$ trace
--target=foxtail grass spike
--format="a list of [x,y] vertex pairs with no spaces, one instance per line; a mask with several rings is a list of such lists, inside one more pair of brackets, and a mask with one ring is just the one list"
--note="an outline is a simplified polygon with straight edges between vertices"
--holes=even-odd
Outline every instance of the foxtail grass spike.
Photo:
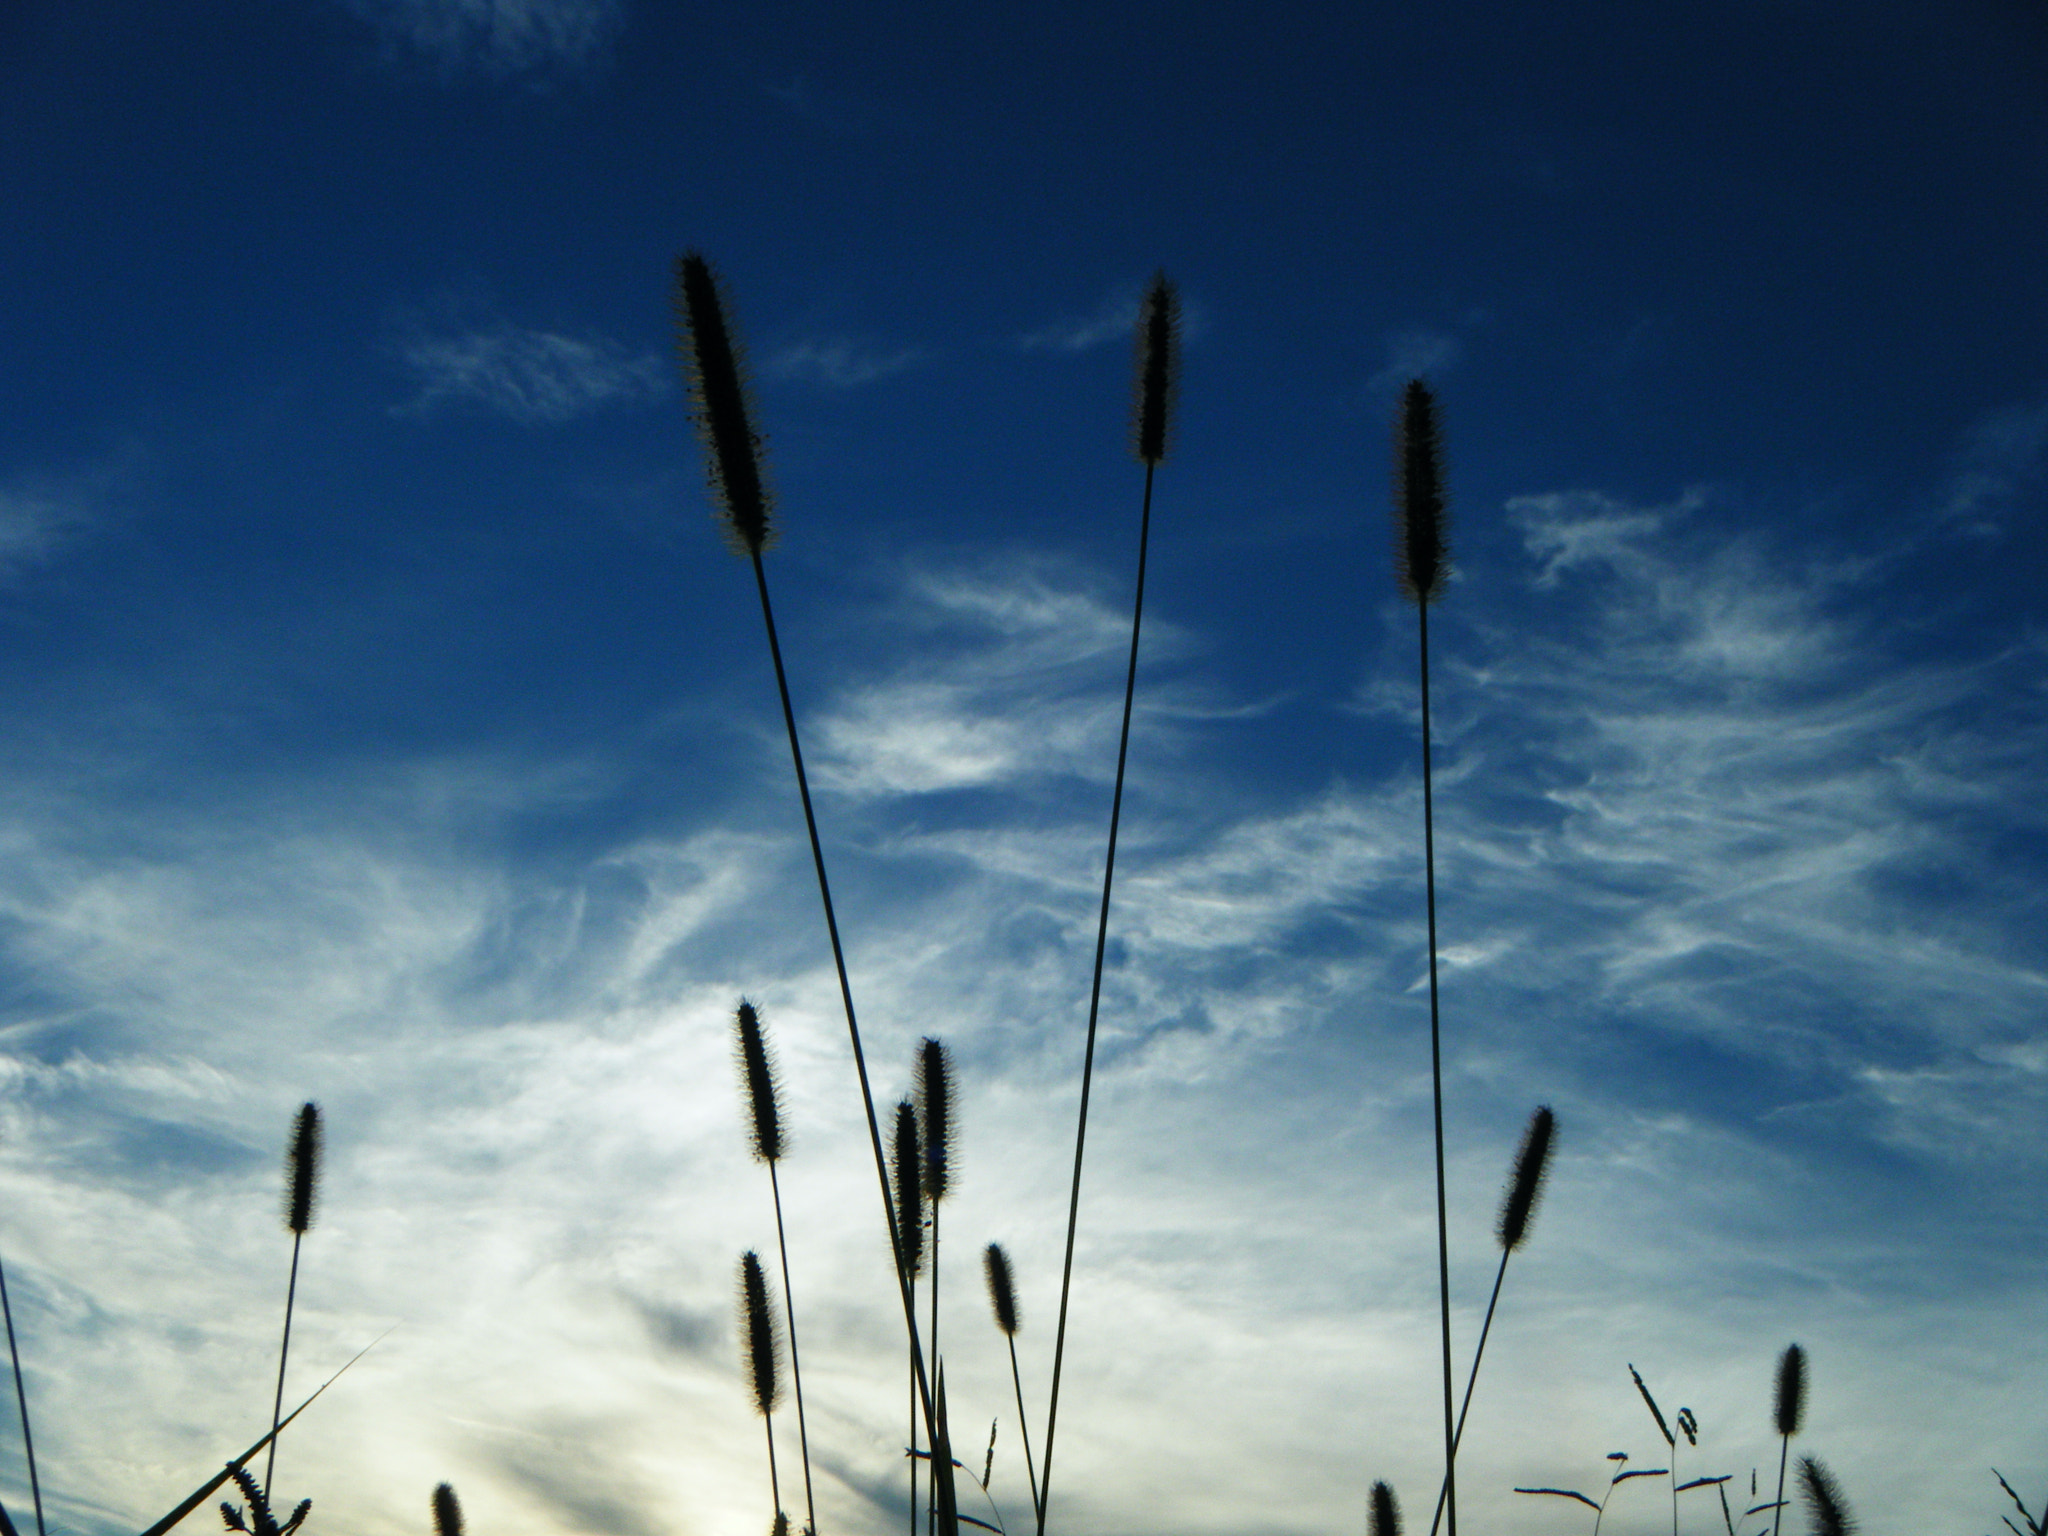
[[916,1066],[916,1094],[924,1148],[923,1192],[926,1198],[936,1204],[950,1193],[952,1170],[957,1154],[957,1125],[955,1085],[950,1051],[940,1040],[926,1036],[920,1043]]
[[771,1528],[771,1536],[789,1536],[789,1523],[787,1513],[778,1510]]
[[[4,1266],[0,1266],[0,1311],[4,1316],[24,1441],[24,1448],[30,1480],[38,1536],[45,1536],[44,1518],[40,1494],[39,1481],[18,1345],[11,1314],[11,1305],[6,1286]],[[0,1519],[5,1519],[4,1510],[0,1510]]]
[[755,1004],[743,998],[738,1005],[735,1018],[736,1041],[735,1054],[742,1074],[751,1122],[751,1141],[756,1160],[773,1165],[783,1154],[783,1133],[779,1110],[778,1077]]
[[1447,519],[1439,428],[1434,398],[1422,380],[1410,381],[1403,396],[1397,440],[1396,571],[1403,593],[1421,605],[1431,603],[1442,594],[1449,567],[1446,539]]
[[923,1150],[915,1105],[906,1098],[897,1107],[891,1159],[899,1243],[908,1274],[914,1278],[922,1273],[924,1256],[923,1189],[922,1176]]
[[1142,462],[1152,466],[1162,461],[1168,449],[1172,410],[1177,396],[1180,346],[1180,315],[1175,288],[1162,271],[1154,276],[1144,298],[1137,327],[1133,425],[1133,451]]
[[1813,1536],[1854,1536],[1857,1524],[1828,1468],[1817,1457],[1803,1456],[1799,1468],[1801,1482],[1809,1507],[1810,1531]]
[[1653,1416],[1662,1436],[1669,1447],[1675,1448],[1675,1438],[1643,1378],[1631,1363],[1628,1368],[1635,1384]]
[[1511,1251],[1519,1247],[1525,1239],[1545,1182],[1554,1139],[1554,1114],[1548,1106],[1541,1106],[1533,1114],[1518,1150],[1498,1221],[1497,1235],[1503,1249]]
[[318,1105],[309,1101],[299,1110],[286,1160],[285,1217],[287,1229],[295,1234],[302,1234],[309,1230],[314,1218],[322,1148],[322,1125]]
[[782,1344],[765,1273],[755,1252],[749,1249],[740,1260],[739,1297],[747,1353],[746,1360],[749,1387],[756,1411],[766,1416],[773,1413],[782,1403]]
[[999,1330],[1007,1336],[1014,1337],[1018,1330],[1020,1320],[1009,1259],[1000,1243],[991,1242],[985,1250],[984,1269],[994,1317]]
[[436,1486],[432,1496],[431,1505],[436,1536],[464,1536],[463,1514],[455,1491],[451,1484],[444,1482]]
[[1782,1352],[1779,1363],[1774,1404],[1774,1421],[1776,1432],[1784,1438],[1799,1433],[1803,1414],[1806,1384],[1806,1356],[1802,1346],[1793,1342]]
[[698,428],[706,447],[709,478],[720,502],[731,541],[738,552],[756,556],[772,542],[770,500],[760,466],[760,436],[753,429],[747,403],[740,350],[734,340],[713,271],[701,253],[689,252],[676,261],[673,304],[687,366]]
[[1371,1487],[1368,1536],[1401,1536],[1401,1522],[1398,1504],[1393,1489],[1386,1481],[1376,1481]]
[[286,1159],[284,1210],[286,1228],[294,1235],[273,1412],[273,1437],[268,1448],[262,1488],[266,1499],[271,1488],[289,1345],[301,1241],[313,1223],[322,1149],[322,1122],[317,1103],[305,1102],[296,1117]]

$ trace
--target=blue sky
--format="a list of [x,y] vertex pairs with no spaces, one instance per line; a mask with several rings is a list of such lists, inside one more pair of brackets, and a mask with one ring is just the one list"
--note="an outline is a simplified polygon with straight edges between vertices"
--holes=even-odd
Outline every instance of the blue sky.
[[[329,1171],[301,1277],[291,1370],[302,1389],[391,1329],[284,1444],[278,1486],[323,1528],[416,1533],[444,1478],[492,1536],[759,1533],[770,1506],[730,1317],[737,1256],[774,1240],[765,1176],[747,1160],[727,1030],[741,993],[758,1000],[781,1056],[793,1148],[783,1168],[821,1522],[829,1534],[902,1529],[903,1363],[871,1166],[750,576],[721,546],[674,356],[667,274],[686,247],[717,262],[747,345],[783,535],[769,566],[878,1091],[894,1102],[923,1034],[950,1041],[964,1089],[961,1183],[945,1214],[941,1324],[959,1440],[1000,1419],[992,1492],[1012,1532],[1029,1528],[1007,1374],[974,1259],[1000,1239],[1018,1267],[1026,1390],[1044,1402],[1142,478],[1126,449],[1135,300],[1163,266],[1187,314],[1180,416],[1157,486],[1148,606],[1060,1424],[1055,1525],[1083,1533],[1359,1531],[1377,1477],[1425,1531],[1440,1455],[1413,617],[1388,573],[1388,424],[1406,378],[1427,375],[1446,418],[1458,578],[1433,619],[1454,1332],[1467,1359],[1492,1273],[1498,1187],[1530,1109],[1555,1106],[1560,1154],[1529,1245],[1513,1263],[1459,1466],[1465,1519],[1565,1534],[1585,1510],[1514,1486],[1600,1487],[1611,1450],[1664,1466],[1627,1366],[1701,1422],[1679,1476],[1770,1471],[1773,1361],[1796,1338],[1815,1363],[1806,1436],[1871,1526],[1985,1536],[2001,1511],[1991,1466],[2048,1500],[2044,901],[2048,502],[2048,22],[2022,2],[1519,7],[753,6],[742,14],[624,0],[226,0],[203,8],[24,1],[0,16],[0,780],[0,1230],[52,1530],[107,1536],[148,1523],[265,1427],[286,1261],[276,1166],[302,1099],[329,1115]],[[1669,1502],[1650,1478],[1618,1491],[1605,1530],[1664,1530]],[[25,1525],[27,1482],[0,1414],[0,1500]]]

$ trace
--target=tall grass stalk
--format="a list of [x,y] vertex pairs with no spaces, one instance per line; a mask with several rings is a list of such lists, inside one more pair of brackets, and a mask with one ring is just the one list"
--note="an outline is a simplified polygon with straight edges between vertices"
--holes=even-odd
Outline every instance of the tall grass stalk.
[[[922,1362],[910,1283],[892,1210],[886,1160],[788,685],[761,556],[773,537],[769,497],[759,461],[759,439],[751,427],[739,358],[712,270],[702,254],[690,251],[676,260],[673,300],[711,482],[720,504],[731,545],[750,560],[755,578],[867,1122],[885,1222],[888,1226],[920,1403],[930,1432],[937,1413]],[[950,1471],[939,1476],[944,1536],[954,1536]]]
[[773,1413],[782,1401],[781,1366],[781,1344],[767,1279],[754,1250],[744,1252],[740,1265],[738,1289],[748,1382],[755,1409],[764,1417],[774,1510],[782,1513],[772,1423]]
[[778,1173],[784,1142],[775,1065],[756,1006],[743,997],[737,1007],[735,1017],[735,1054],[741,1071],[750,1119],[750,1140],[756,1160],[766,1164],[770,1174],[784,1292],[784,1312],[804,1474],[808,1531],[816,1536],[816,1523],[799,1354]]
[[1431,604],[1441,596],[1447,579],[1446,515],[1439,435],[1433,396],[1421,380],[1412,380],[1404,392],[1398,434],[1396,518],[1396,568],[1400,586],[1417,607],[1423,767],[1426,891],[1438,1234],[1445,1452],[1445,1506],[1450,1536],[1457,1532],[1455,1461],[1457,1433],[1452,1414],[1453,1382],[1452,1375],[1437,940],[1434,868],[1432,761],[1427,615]]
[[[1452,1447],[1453,1457],[1462,1441],[1462,1435],[1509,1258],[1525,1242],[1545,1181],[1554,1144],[1555,1118],[1549,1106],[1539,1106],[1530,1119],[1515,1157],[1496,1228],[1502,1255],[1455,1426]],[[1449,1489],[1448,1474],[1441,1486],[1429,1536],[1435,1536],[1444,1512]]]
[[[908,1097],[898,1102],[892,1135],[891,1168],[894,1191],[894,1221],[899,1249],[908,1265],[912,1289],[924,1263],[923,1174],[923,1145],[914,1104]],[[909,1455],[911,1475],[910,1536],[917,1536],[918,1417],[915,1381],[916,1359],[912,1359],[910,1373],[910,1430]],[[915,1353],[916,1340],[910,1346]]]
[[[940,1228],[941,1203],[950,1190],[957,1139],[957,1104],[950,1052],[938,1038],[926,1037],[919,1044],[915,1076],[923,1154],[923,1192],[931,1213],[930,1262],[930,1334],[928,1345],[928,1369],[936,1375],[941,1364],[939,1334]],[[928,1524],[935,1519],[935,1512],[928,1512]]]
[[1015,1339],[1021,1321],[1009,1258],[1000,1243],[991,1242],[984,1252],[984,1268],[994,1318],[1008,1345],[1019,1417],[1019,1426],[1035,1518],[1040,1510],[1039,1488],[1033,1463],[1016,1350]]
[[292,1233],[292,1252],[273,1412],[272,1437],[268,1448],[262,1490],[266,1502],[271,1489],[294,1304],[301,1243],[313,1220],[321,1158],[322,1126],[318,1104],[306,1102],[298,1113],[286,1159],[284,1214],[286,1229]]
[[1092,979],[1075,1152],[1043,1462],[1036,1515],[1038,1536],[1044,1536],[1048,1509],[1076,1227],[1117,840],[1129,743],[1146,574],[1150,518],[1155,470],[1166,454],[1179,373],[1179,312],[1176,291],[1163,272],[1156,275],[1145,296],[1138,321],[1132,448],[1145,470],[1131,640]]
[[1774,1427],[1781,1437],[1781,1460],[1772,1528],[1773,1536],[1778,1536],[1784,1502],[1784,1482],[1790,1438],[1798,1432],[1803,1414],[1806,1386],[1806,1356],[1802,1346],[1795,1342],[1786,1347],[1779,1359],[1774,1400]]
[[23,1375],[4,1271],[4,1265],[0,1265],[0,1312],[4,1314],[17,1399],[24,1441],[24,1448],[39,1536],[46,1536],[42,1504]]

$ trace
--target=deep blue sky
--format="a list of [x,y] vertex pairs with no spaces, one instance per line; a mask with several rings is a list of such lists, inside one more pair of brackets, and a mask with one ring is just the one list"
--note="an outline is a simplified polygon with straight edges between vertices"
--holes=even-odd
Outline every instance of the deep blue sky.
[[[317,1097],[333,1121],[326,1215],[309,1242],[294,1381],[400,1325],[287,1443],[280,1488],[364,1533],[421,1530],[432,1484],[454,1480],[481,1531],[637,1535],[764,1530],[768,1497],[729,1322],[732,1264],[774,1231],[742,1143],[725,1032],[741,991],[759,1000],[782,1051],[795,1146],[784,1172],[824,1527],[901,1528],[901,1384],[872,1178],[749,574],[722,549],[674,357],[668,270],[686,247],[717,263],[747,346],[783,536],[770,570],[881,1092],[901,1091],[917,1037],[943,1033],[961,1063],[967,1138],[944,1291],[956,1413],[1002,1419],[992,1492],[1013,1532],[1028,1523],[1003,1365],[971,1251],[1004,1240],[1024,1286],[1026,1389],[1043,1401],[1142,475],[1125,452],[1135,299],[1164,267],[1186,311],[1182,407],[1158,487],[1143,661],[1060,1440],[1061,1522],[1074,1532],[1360,1530],[1369,1482],[1389,1478],[1421,1531],[1432,1499],[1435,1316],[1413,625],[1388,576],[1389,420],[1402,383],[1428,376],[1446,417],[1458,578],[1434,621],[1455,1327],[1465,1357],[1492,1274],[1491,1208],[1523,1119],[1549,1101],[1565,1129],[1552,1191],[1510,1281],[1460,1467],[1471,1518],[1565,1533],[1580,1506],[1514,1496],[1518,1482],[1598,1489],[1608,1451],[1654,1449],[1626,1364],[1701,1417],[1700,1474],[1768,1468],[1771,1364],[1798,1337],[1816,1359],[1809,1437],[1873,1525],[1992,1528],[1997,1464],[2040,1506],[2048,1063],[2041,953],[2048,636],[2048,22],[2034,3],[1645,6],[751,7],[743,15],[635,0],[227,0],[200,8],[14,0],[0,31],[0,1061],[0,1225],[53,1530],[136,1530],[258,1431],[284,1263],[273,1166],[295,1105]],[[1650,1478],[1623,1485],[1603,1529],[1649,1532],[1669,1516]],[[0,1449],[0,1499],[23,1526],[26,1476]]]

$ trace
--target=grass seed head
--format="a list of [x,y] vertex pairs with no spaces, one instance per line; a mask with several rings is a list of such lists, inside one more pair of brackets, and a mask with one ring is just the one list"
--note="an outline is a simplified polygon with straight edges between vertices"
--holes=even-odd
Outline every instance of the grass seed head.
[[1167,450],[1172,410],[1177,398],[1180,352],[1180,315],[1175,288],[1162,271],[1154,276],[1141,305],[1137,327],[1132,450],[1141,461],[1154,466],[1163,459]]
[[1440,436],[1434,398],[1422,380],[1413,380],[1405,390],[1400,410],[1396,447],[1395,550],[1397,578],[1405,594],[1420,605],[1435,601],[1442,593],[1450,567],[1446,541],[1447,517]]
[[926,1037],[920,1042],[916,1068],[916,1091],[924,1145],[923,1189],[925,1197],[933,1203],[943,1199],[950,1192],[952,1169],[957,1153],[957,1120],[954,1076],[949,1049],[935,1037]]
[[721,505],[731,542],[738,552],[756,556],[772,542],[771,501],[761,468],[761,439],[752,427],[743,376],[742,356],[732,334],[712,269],[702,254],[692,251],[676,259],[673,306],[700,435],[706,448],[708,476]]
[[984,1265],[986,1280],[996,1324],[1006,1336],[1014,1337],[1021,1325],[1010,1263],[1001,1243],[991,1242],[985,1250]]
[[1376,1481],[1372,1486],[1370,1495],[1369,1536],[1400,1536],[1401,1526],[1398,1504],[1391,1486],[1384,1481]]
[[1799,1465],[1800,1481],[1809,1506],[1810,1530],[1813,1536],[1853,1536],[1858,1526],[1828,1468],[1817,1457],[1803,1456]]
[[431,1503],[436,1536],[463,1536],[463,1515],[454,1489],[451,1484],[444,1482],[436,1486],[433,1493]]
[[1675,1447],[1675,1438],[1655,1400],[1639,1372],[1631,1363],[1628,1367],[1635,1384],[1652,1414],[1659,1429],[1668,1446]]
[[1555,1122],[1552,1110],[1547,1106],[1540,1106],[1531,1117],[1517,1153],[1497,1224],[1497,1234],[1503,1249],[1513,1251],[1524,1241],[1544,1184],[1554,1141]]
[[892,1183],[899,1241],[907,1276],[913,1280],[922,1272],[924,1254],[923,1206],[924,1198],[922,1178],[923,1150],[915,1106],[908,1098],[898,1104],[892,1143]]
[[750,1390],[757,1411],[765,1415],[772,1414],[782,1401],[782,1342],[766,1276],[757,1254],[749,1249],[741,1258],[738,1287],[741,1319],[746,1344],[746,1365]]
[[301,1235],[310,1229],[314,1217],[321,1156],[322,1136],[321,1116],[317,1104],[307,1101],[298,1113],[286,1159],[285,1220],[288,1231]]
[[1789,1437],[1799,1432],[1804,1406],[1806,1386],[1806,1355],[1801,1345],[1794,1343],[1787,1345],[1779,1360],[1774,1408],[1775,1431],[1783,1437]]
[[735,1055],[741,1071],[751,1122],[751,1138],[754,1154],[758,1161],[774,1164],[783,1154],[783,1137],[778,1098],[779,1086],[774,1061],[755,1005],[743,998],[739,1002],[735,1017]]

